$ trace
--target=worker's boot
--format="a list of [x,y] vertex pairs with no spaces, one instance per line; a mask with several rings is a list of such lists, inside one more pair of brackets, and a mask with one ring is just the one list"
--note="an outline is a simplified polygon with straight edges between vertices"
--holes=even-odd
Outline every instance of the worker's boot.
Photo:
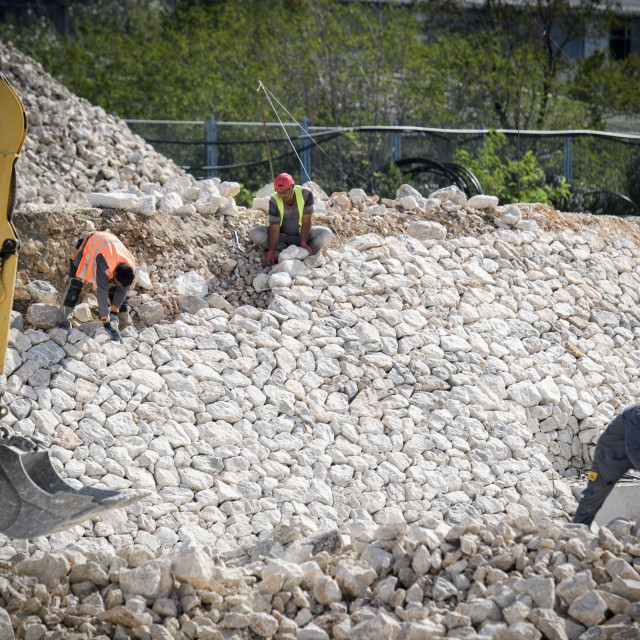
[[74,309],[74,307],[70,307],[62,305],[61,307],[61,311],[63,318],[59,324],[59,328],[63,329],[68,332],[71,330],[70,319]]
[[73,277],[70,280],[61,309],[62,310],[63,320],[59,323],[59,327],[68,331],[71,329],[70,318],[77,303],[80,297],[83,285],[82,281],[79,278]]
[[118,330],[121,332],[127,326],[131,323],[128,309],[120,312],[116,314],[119,321]]

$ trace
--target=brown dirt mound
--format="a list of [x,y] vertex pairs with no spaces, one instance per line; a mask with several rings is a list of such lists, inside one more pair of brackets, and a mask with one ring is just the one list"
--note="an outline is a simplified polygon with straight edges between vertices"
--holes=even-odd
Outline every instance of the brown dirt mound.
[[[20,211],[15,214],[14,221],[21,240],[15,308],[24,312],[31,298],[24,286],[34,280],[47,280],[61,292],[66,288],[69,258],[73,251],[76,240],[91,229],[110,230],[120,237],[127,246],[132,247],[139,261],[152,265],[157,262],[170,269],[175,261],[175,267],[195,269],[212,282],[210,289],[222,294],[232,304],[252,304],[264,307],[265,295],[252,291],[252,279],[264,269],[264,252],[254,247],[248,239],[248,230],[255,225],[264,223],[265,213],[240,208],[238,216],[206,218],[199,216],[183,219],[160,212],[149,218],[124,211],[104,209],[65,209],[50,211]],[[314,223],[328,226],[337,234],[331,246],[339,247],[352,236],[373,233],[385,236],[403,233],[411,222],[418,220],[431,220],[444,225],[448,231],[448,237],[476,236],[493,231],[495,219],[501,216],[506,207],[500,207],[494,212],[478,211],[461,216],[458,212],[409,213],[389,206],[393,201],[387,201],[387,216],[373,218],[362,216],[357,210],[339,211],[334,207],[324,213],[314,215]],[[547,204],[520,205],[524,219],[535,219],[542,228],[549,231],[578,230],[583,227],[593,228],[603,239],[619,237],[629,239],[640,247],[640,226],[636,220],[579,213],[560,213]],[[238,235],[242,251],[236,244],[234,230]]]

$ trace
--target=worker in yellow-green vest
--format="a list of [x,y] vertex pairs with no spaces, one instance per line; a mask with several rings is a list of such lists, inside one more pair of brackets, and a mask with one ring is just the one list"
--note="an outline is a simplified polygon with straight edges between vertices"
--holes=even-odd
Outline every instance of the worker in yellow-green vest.
[[314,201],[312,191],[297,185],[291,175],[287,173],[281,173],[274,180],[275,191],[270,198],[268,219],[269,225],[259,225],[250,230],[249,235],[250,240],[259,246],[267,250],[266,266],[274,265],[276,259],[275,254],[289,246],[294,245],[305,248],[310,254],[314,254],[331,242],[333,235],[329,228],[321,226],[312,226],[312,215],[314,208]]

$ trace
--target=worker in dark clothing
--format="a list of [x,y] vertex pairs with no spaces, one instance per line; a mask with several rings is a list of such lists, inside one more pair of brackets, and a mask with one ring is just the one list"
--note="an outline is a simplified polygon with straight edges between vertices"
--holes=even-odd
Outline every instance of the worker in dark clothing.
[[584,491],[573,519],[573,523],[591,524],[599,510],[619,479],[631,468],[640,469],[640,403],[629,406],[616,416],[598,439],[591,469],[587,476],[588,483]]
[[130,321],[127,303],[125,299],[131,285],[135,281],[136,265],[134,257],[117,237],[109,232],[91,232],[82,237],[76,245],[76,251],[70,260],[70,281],[62,306],[64,318],[59,327],[69,330],[71,325],[69,319],[79,299],[84,281],[96,286],[99,314],[105,329],[112,340],[121,340],[120,332]]
[[249,236],[251,241],[268,251],[266,264],[269,266],[275,263],[275,253],[282,250],[291,245],[295,245],[304,248],[312,255],[331,242],[333,234],[329,228],[322,226],[312,226],[312,215],[314,208],[314,202],[311,190],[296,185],[291,175],[287,173],[281,173],[274,180],[275,191],[272,195],[269,202],[269,225],[260,225],[250,229]]

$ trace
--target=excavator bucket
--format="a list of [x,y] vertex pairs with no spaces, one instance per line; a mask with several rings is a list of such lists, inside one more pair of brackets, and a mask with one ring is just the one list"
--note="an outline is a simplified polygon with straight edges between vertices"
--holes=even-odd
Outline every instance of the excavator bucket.
[[[56,532],[82,522],[110,509],[126,506],[148,495],[148,491],[134,490],[125,492],[104,490],[88,487],[77,490],[66,483],[55,471],[45,447],[36,439],[13,435],[8,428],[0,426],[0,533],[12,538],[31,538]],[[15,167],[26,136],[27,122],[23,104],[5,77],[0,73],[0,374],[4,368],[16,276],[19,242],[11,219],[15,197]],[[7,414],[7,408],[0,405],[0,419]]]
[[16,435],[0,440],[0,533],[12,538],[31,538],[56,532],[80,523],[110,509],[126,506],[146,496],[150,492],[143,490],[132,490],[125,492],[105,490],[89,487],[74,489],[59,476],[53,467],[47,450],[41,447],[37,440]]

